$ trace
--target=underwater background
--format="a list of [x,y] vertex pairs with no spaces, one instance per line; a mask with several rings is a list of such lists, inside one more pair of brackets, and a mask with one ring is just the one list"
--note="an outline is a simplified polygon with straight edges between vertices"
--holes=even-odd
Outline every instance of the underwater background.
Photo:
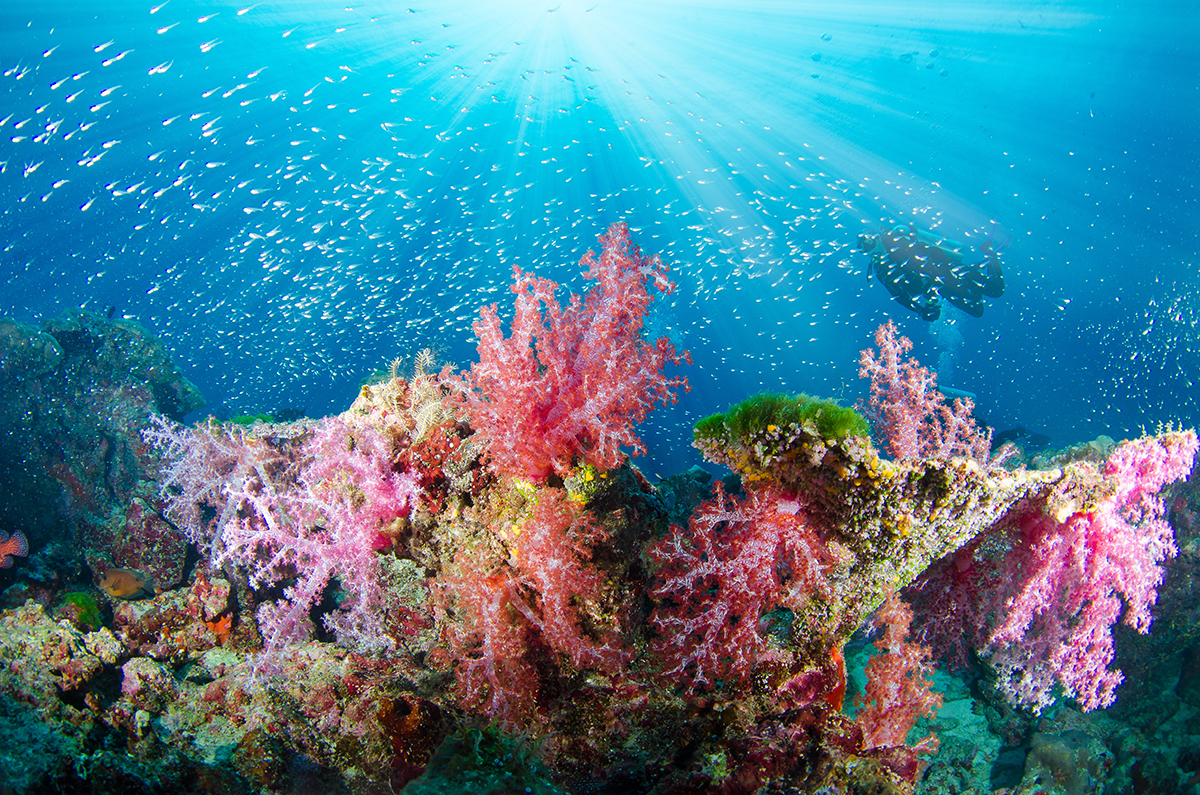
[[[0,792],[460,792],[631,793],[1200,793],[1200,479],[1194,476],[1200,359],[1197,183],[1200,161],[1200,7],[1191,2],[478,2],[19,1],[0,4],[0,679]],[[1002,263],[1005,287],[974,317],[946,303],[932,323],[894,300],[862,242],[904,223],[964,254],[966,270]],[[590,301],[542,324],[524,316],[532,273]],[[604,246],[589,282],[578,263]]]
[[[805,391],[850,402],[863,394],[856,355],[882,320],[893,318],[947,385],[975,394],[978,414],[998,430],[1021,426],[1063,445],[1105,433],[1118,439],[1168,421],[1195,424],[1200,361],[1195,284],[1200,231],[1195,202],[1200,112],[1197,6],[1188,2],[863,3],[443,2],[417,7],[381,2],[51,2],[6,2],[0,10],[0,230],[0,315],[36,321],[76,306],[135,319],[158,334],[218,417],[291,408],[316,416],[345,409],[363,377],[424,346],[463,368],[476,358],[471,324],[484,303],[506,305],[514,265],[582,291],[576,263],[612,221],[626,220],[643,251],[662,256],[678,286],[651,322],[692,354],[691,393],[644,424],[649,470],[674,471],[699,458],[688,446],[694,420],[762,388]],[[1001,243],[1007,290],[978,320],[952,310],[930,325],[892,301],[855,248],[856,236],[901,221],[968,244]]]

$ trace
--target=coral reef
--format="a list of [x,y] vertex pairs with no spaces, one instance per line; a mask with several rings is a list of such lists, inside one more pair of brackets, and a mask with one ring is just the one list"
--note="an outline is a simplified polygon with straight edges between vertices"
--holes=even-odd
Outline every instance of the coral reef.
[[[684,384],[663,370],[679,358],[667,342],[642,340],[651,286],[668,291],[664,267],[635,250],[624,227],[615,225],[583,263],[595,286],[559,305],[553,283],[517,272],[517,313],[507,339],[492,307],[479,320],[480,362],[469,374],[437,369],[428,354],[365,385],[347,411],[331,418],[182,425],[179,378],[126,323],[79,316],[37,329],[11,324],[3,366],[24,371],[18,404],[66,372],[84,378],[80,349],[114,357],[100,333],[132,346],[118,402],[109,469],[84,456],[71,513],[75,577],[33,578],[55,545],[5,572],[24,576],[0,603],[0,708],[37,757],[21,771],[0,771],[0,785],[21,792],[79,789],[83,780],[103,791],[332,792],[871,793],[1007,788],[1084,791],[1110,781],[1184,792],[1200,761],[1182,750],[1196,734],[1195,629],[1195,483],[1171,492],[1194,464],[1196,434],[1174,429],[1038,469],[1005,468],[963,402],[948,406],[892,327],[879,331],[880,353],[863,354],[873,429],[855,411],[804,396],[760,395],[699,423],[694,443],[710,461],[735,473],[719,481],[699,467],[652,485],[621,450],[639,451],[635,424]],[[1120,652],[1131,641],[1177,666],[1170,693],[1143,702],[1176,706],[1169,721],[1125,705],[1114,661],[1141,695],[1152,677]],[[1142,636],[1158,596],[1185,620],[1156,611],[1168,637]],[[1177,545],[1168,518],[1177,528],[1182,581],[1162,572]],[[964,664],[962,672],[933,671],[934,658]],[[871,429],[896,459],[880,457]],[[1145,752],[1165,737],[1174,751]]]

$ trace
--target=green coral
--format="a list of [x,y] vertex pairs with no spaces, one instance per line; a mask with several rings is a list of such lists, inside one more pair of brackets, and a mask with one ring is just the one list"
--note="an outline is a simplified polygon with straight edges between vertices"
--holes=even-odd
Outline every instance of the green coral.
[[765,392],[750,397],[730,407],[726,412],[714,414],[699,421],[695,426],[694,434],[697,441],[707,441],[731,437],[742,439],[752,438],[764,432],[791,426],[800,426],[810,423],[824,439],[841,440],[853,436],[868,436],[870,432],[866,419],[854,409],[841,406],[832,401],[818,399],[805,394],[793,395]]

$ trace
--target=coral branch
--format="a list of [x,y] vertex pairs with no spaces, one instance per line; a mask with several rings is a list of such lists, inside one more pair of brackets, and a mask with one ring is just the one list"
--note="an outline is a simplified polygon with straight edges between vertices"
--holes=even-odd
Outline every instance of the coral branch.
[[[912,609],[893,594],[881,607],[875,618],[876,623],[884,628],[882,635],[876,642],[878,653],[870,658],[866,666],[867,682],[864,691],[855,701],[859,709],[857,720],[864,730],[867,747],[904,746],[908,734],[920,716],[932,717],[942,703],[942,697],[931,690],[933,666],[930,661],[930,649],[907,641],[912,615]],[[938,739],[930,735],[914,745],[915,749],[931,753],[937,750]]]

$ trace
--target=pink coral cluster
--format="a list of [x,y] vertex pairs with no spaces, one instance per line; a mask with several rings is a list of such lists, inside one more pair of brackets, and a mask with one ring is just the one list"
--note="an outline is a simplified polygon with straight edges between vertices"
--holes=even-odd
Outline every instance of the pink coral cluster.
[[898,335],[896,325],[890,321],[875,332],[879,355],[869,349],[862,351],[860,362],[860,377],[870,378],[869,400],[862,410],[896,459],[916,457],[947,459],[952,456],[964,456],[987,462],[991,451],[992,431],[977,427],[972,417],[973,401],[957,398],[950,405],[937,389],[936,376],[914,360],[904,358],[913,345],[910,339]]
[[645,282],[652,281],[659,292],[668,293],[674,289],[658,256],[647,259],[631,241],[625,223],[616,223],[602,236],[600,257],[588,252],[581,262],[587,278],[597,281],[585,298],[573,294],[564,308],[556,300],[557,283],[515,270],[515,306],[510,337],[505,338],[495,306],[485,307],[474,326],[480,359],[465,377],[466,397],[473,427],[488,439],[494,465],[502,473],[541,480],[552,473],[565,474],[578,456],[601,471],[614,468],[623,461],[622,445],[639,454],[646,448],[633,429],[657,403],[674,403],[679,388],[687,388],[686,379],[664,376],[664,366],[684,360],[665,337],[649,344],[641,334],[651,301]]
[[664,674],[693,694],[714,688],[720,681],[730,685],[746,681],[767,652],[767,640],[762,621],[775,609],[799,610],[815,595],[830,596],[826,570],[836,561],[796,505],[772,488],[760,485],[740,500],[729,496],[718,482],[713,499],[703,504],[693,515],[687,529],[673,525],[668,535],[648,548],[650,557],[659,567],[657,584],[649,592],[660,604],[649,619],[659,635],[655,651],[664,661]]
[[169,501],[168,514],[200,545],[211,548],[215,565],[231,564],[247,570],[252,586],[262,588],[294,579],[284,590],[284,599],[259,606],[258,621],[269,655],[309,636],[309,613],[334,578],[347,595],[340,608],[326,616],[326,623],[344,645],[360,649],[387,647],[392,642],[382,621],[385,612],[375,551],[389,543],[382,533],[389,523],[408,517],[420,494],[414,476],[393,466],[389,441],[371,426],[353,427],[338,417],[328,417],[284,439],[212,423],[196,428],[184,428],[159,417],[145,435],[147,442],[169,454],[163,487],[180,493]]
[[1162,561],[1177,554],[1172,529],[1164,517],[1161,488],[1188,475],[1197,450],[1197,436],[1190,432],[1161,439],[1146,437],[1124,443],[1113,452],[1105,466],[1105,477],[1115,486],[1113,495],[1090,510],[1080,510],[1061,522],[1046,516],[1026,516],[1017,527],[1018,541],[1006,559],[1004,575],[1021,586],[996,611],[1002,619],[988,638],[993,665],[1000,671],[1002,688],[1016,701],[1041,707],[1053,701],[1051,687],[1056,680],[1086,711],[1111,705],[1123,674],[1107,669],[1114,656],[1112,628],[1122,613],[1122,598],[1125,604],[1123,622],[1145,635],[1151,624],[1150,608],[1157,600],[1157,588],[1163,577]]
[[1163,575],[1162,562],[1176,554],[1172,529],[1164,517],[1162,488],[1188,475],[1197,450],[1197,436],[1191,431],[1125,442],[1112,453],[1103,469],[1107,493],[1091,505],[1079,505],[1057,516],[1028,512],[962,550],[929,574],[921,585],[925,635],[949,647],[965,638],[997,669],[999,686],[1012,701],[1040,710],[1053,702],[1058,685],[1087,711],[1111,705],[1124,675],[1109,668],[1114,656],[1112,629],[1124,611],[1123,622],[1144,634],[1150,630],[1151,612]]

